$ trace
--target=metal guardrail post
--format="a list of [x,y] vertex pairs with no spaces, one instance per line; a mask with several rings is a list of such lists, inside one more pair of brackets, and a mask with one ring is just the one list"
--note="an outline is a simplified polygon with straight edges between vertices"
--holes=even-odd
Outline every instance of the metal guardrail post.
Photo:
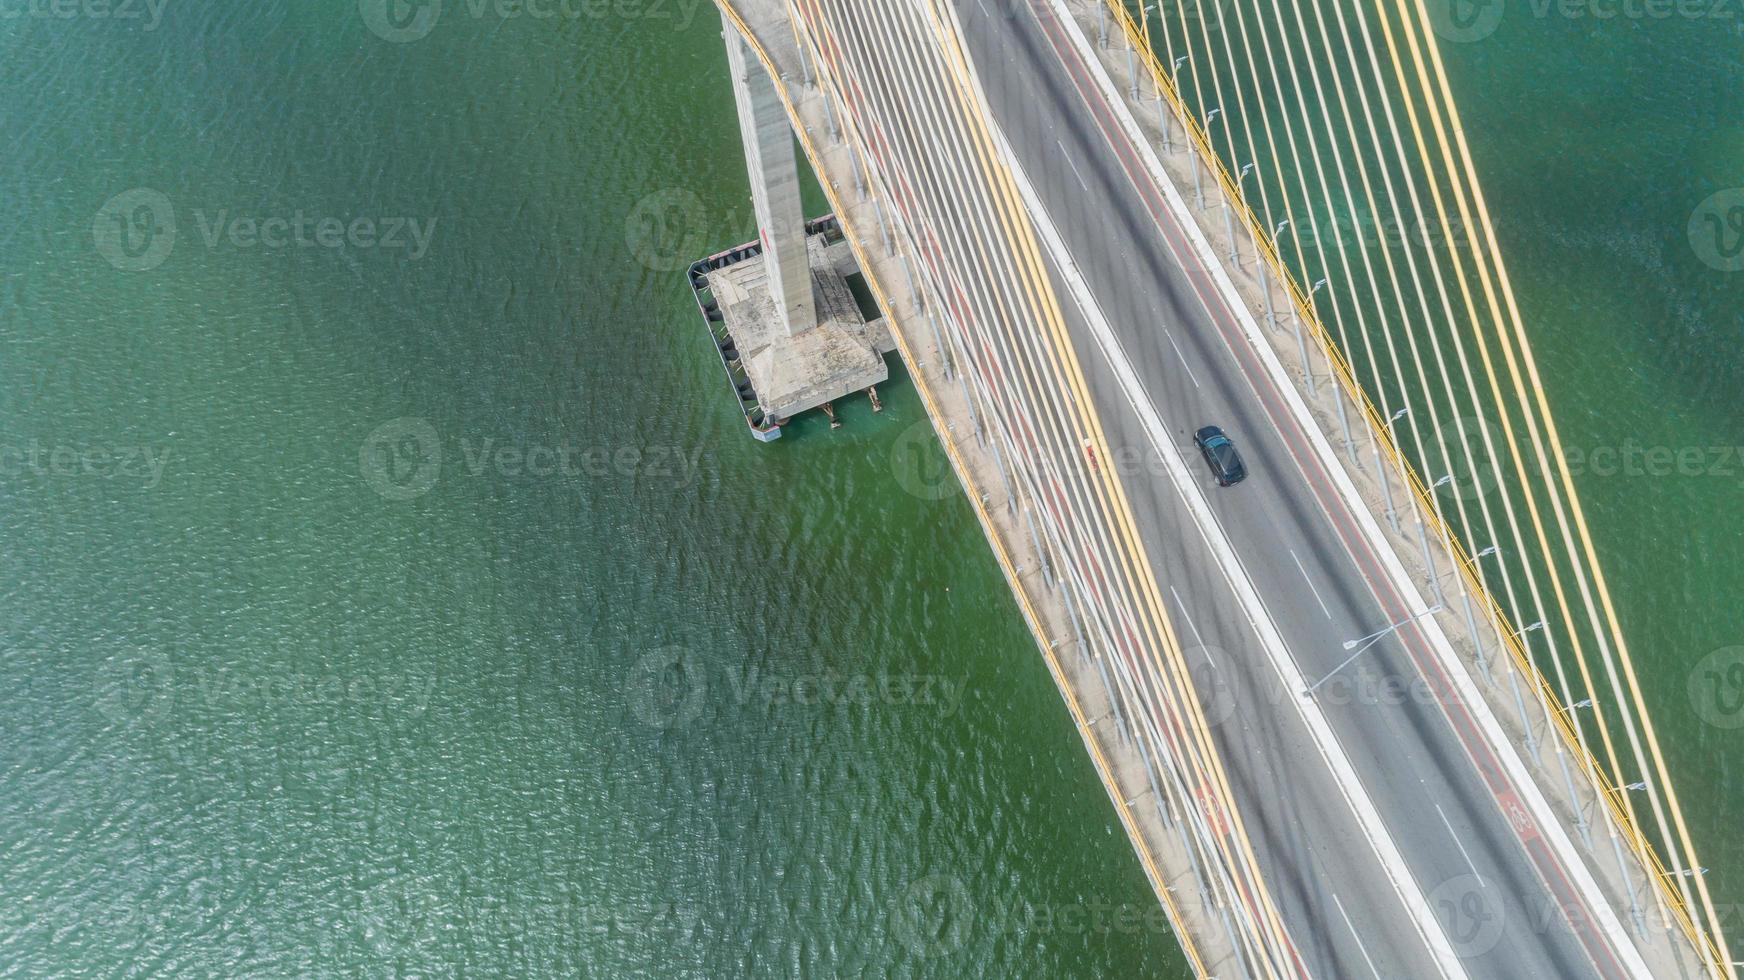
[[954,366],[954,357],[948,348],[938,327],[937,319],[930,309],[923,309],[930,331],[934,339],[935,350],[939,353],[945,380],[950,381],[956,380]]
[[1338,410],[1338,415],[1345,441],[1347,455],[1355,465],[1361,467],[1360,456],[1356,451],[1344,399],[1341,392],[1335,391],[1335,404]]
[[1265,323],[1268,329],[1275,330],[1279,329],[1278,316],[1275,310],[1270,289],[1270,277],[1262,274],[1259,278],[1261,287],[1265,317]]
[[[1561,733],[1561,745],[1571,747],[1583,760],[1583,770],[1611,812],[1614,823],[1628,835],[1632,849],[1656,875],[1656,894],[1673,911],[1685,934],[1712,963],[1718,963],[1718,948],[1695,924],[1691,911],[1678,893],[1667,885],[1665,865],[1641,829],[1637,827],[1613,795],[1618,791],[1591,752],[1583,748],[1567,718],[1556,717],[1551,727]],[[1171,81],[1165,91],[1196,152],[1189,152],[1194,165],[1196,209],[1205,210],[1197,166],[1203,155],[1228,194],[1232,191],[1229,177],[1201,129],[1197,127]],[[1322,325],[1312,319],[1308,325],[1334,368],[1334,379],[1362,409],[1373,436],[1383,431],[1378,413]],[[1515,636],[1503,642],[1515,666],[1529,679],[1541,704],[1548,705],[1555,698],[1547,680],[1526,655]],[[1273,250],[1260,249],[1258,220],[1250,212],[1244,216],[1263,259],[1284,282],[1287,295],[1297,310],[1308,309],[1300,290]],[[1380,445],[1385,443],[1387,454],[1396,461],[1421,510],[1433,510],[1420,480],[1392,439],[1376,439],[1377,463]],[[1456,565],[1488,607],[1491,618],[1506,625],[1508,617],[1467,566],[1464,550],[1450,534]],[[1096,6],[1103,16],[1112,8],[1135,50],[1138,45],[1138,28],[1120,0],[1104,0]],[[1153,51],[1147,50],[1147,68],[1162,89],[1168,78]],[[1530,724],[1524,726],[1529,747],[1537,754]],[[1383,469],[1381,480],[1391,498],[1390,484]],[[1268,319],[1272,319],[1267,288]],[[1301,317],[1294,317],[1300,331]]]
[[1299,314],[1292,311],[1291,319],[1299,349],[1304,375],[1305,384],[1310,397],[1314,396],[1316,389],[1313,370],[1308,355],[1302,320]]
[[1429,547],[1425,524],[1421,515],[1416,514],[1416,526],[1425,567],[1425,573],[1429,579],[1434,594],[1435,604],[1445,606],[1445,597],[1440,587],[1438,573]]
[[1049,553],[1043,546],[1036,529],[1032,510],[1026,501],[1021,507],[1029,533],[1033,547],[1038,557],[1038,562],[1041,568],[1046,586],[1052,589],[1055,584],[1051,557]]
[[[1566,787],[1574,804],[1573,809],[1579,831],[1582,839],[1590,853],[1593,849],[1593,843],[1588,823],[1584,814],[1584,810],[1579,804],[1574,785],[1572,774],[1569,769],[1565,750],[1559,745],[1556,753],[1564,778]],[[1575,710],[1571,708],[1566,710]]]
[[882,202],[874,199],[873,204],[874,212],[879,229],[882,246],[886,256],[889,257],[895,254],[891,235],[885,217]]
[[1016,502],[1012,483],[998,439],[992,439],[990,443],[994,462],[999,473],[1006,497],[1005,501],[1008,511],[1014,512],[1016,508]]
[[916,288],[911,265],[907,253],[897,253],[903,270],[905,280],[910,296],[914,298],[917,311],[924,309],[924,301],[921,294]]
[[840,136],[831,100],[825,96],[822,101],[829,138],[833,142],[841,142]]
[[1237,248],[1237,238],[1235,234],[1232,212],[1226,199],[1222,204],[1222,209],[1226,227],[1226,234],[1229,239],[1229,257],[1232,264],[1239,268],[1241,267],[1241,262]]

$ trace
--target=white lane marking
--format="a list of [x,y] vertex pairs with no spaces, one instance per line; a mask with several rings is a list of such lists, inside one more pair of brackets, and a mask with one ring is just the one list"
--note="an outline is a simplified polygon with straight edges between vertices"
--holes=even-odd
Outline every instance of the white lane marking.
[[1331,613],[1299,558],[1294,551],[1290,549],[1291,556],[1321,608],[1328,619],[1332,619]]
[[1195,387],[1200,388],[1201,386],[1174,337],[1171,331],[1165,328],[1165,332],[1181,363]]
[[1198,645],[1205,654],[1206,659],[1214,670],[1221,671],[1215,659],[1210,654],[1210,650],[1193,620],[1184,601],[1174,587],[1170,585],[1170,591],[1174,598]]
[[1331,894],[1334,902],[1340,914],[1356,942],[1359,950],[1376,980],[1380,980],[1380,974],[1353,924],[1335,892]]
[[[1405,570],[1355,486],[1332,444],[1316,423],[1303,398],[1240,297],[1216,253],[1121,96],[1117,86],[1097,58],[1092,44],[1062,0],[1048,0],[1104,100],[1109,106],[1188,239],[1201,264],[1207,268],[1225,302],[1236,314],[1238,325],[1301,425],[1360,527],[1376,549],[1393,587],[1413,609],[1427,606],[1421,590]],[[1423,620],[1432,650],[1456,688],[1455,702],[1464,705],[1473,717],[1541,831],[1586,902],[1596,924],[1605,933],[1632,976],[1653,980],[1641,953],[1545,796],[1544,790],[1531,775],[1513,742],[1508,739],[1464,662],[1456,653],[1437,619]]]
[[[1234,592],[1285,692],[1301,691],[1308,684],[1262,597],[1199,487],[1167,434],[1168,430],[1106,318],[1000,127],[991,128],[1001,157],[1009,169],[1023,201],[1074,302],[1080,308],[1125,397],[1165,465],[1171,482],[1191,515],[1196,529]],[[1280,700],[1291,705],[1301,719],[1388,880],[1424,942],[1425,950],[1439,973],[1450,980],[1469,977],[1392,836],[1332,727],[1317,702],[1284,694]]]
[[1081,187],[1088,193],[1088,187],[1082,176],[1060,139],[1056,139],[1056,143],[1060,150],[1062,156],[1068,164]]
[[1435,803],[1435,807],[1443,823],[1469,867],[1481,887],[1487,887],[1485,881],[1449,820],[1439,803]]

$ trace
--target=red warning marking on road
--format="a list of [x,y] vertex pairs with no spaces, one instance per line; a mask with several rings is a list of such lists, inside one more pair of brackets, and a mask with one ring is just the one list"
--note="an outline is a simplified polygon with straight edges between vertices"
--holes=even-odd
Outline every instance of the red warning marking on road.
[[1229,833],[1229,828],[1224,816],[1223,809],[1210,794],[1209,789],[1202,784],[1196,788],[1195,795],[1199,798],[1210,829],[1218,836],[1227,837]]
[[1511,790],[1504,790],[1496,796],[1504,815],[1522,842],[1528,842],[1540,836],[1534,820],[1517,795]]

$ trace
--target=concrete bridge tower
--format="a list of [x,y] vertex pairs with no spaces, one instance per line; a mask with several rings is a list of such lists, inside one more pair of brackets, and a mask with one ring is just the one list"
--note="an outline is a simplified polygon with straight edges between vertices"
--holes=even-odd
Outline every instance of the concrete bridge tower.
[[817,324],[816,304],[808,258],[798,170],[789,119],[773,81],[734,25],[726,24],[722,35],[726,44],[745,157],[763,252],[764,270],[783,332],[790,338]]
[[731,19],[723,16],[723,32],[759,239],[700,260],[690,267],[690,282],[753,435],[765,441],[778,437],[782,423],[805,411],[822,407],[836,423],[832,401],[865,390],[877,408],[875,385],[889,377],[884,356],[896,349],[881,313],[858,300],[848,281],[860,272],[853,250],[833,215],[807,222],[788,101],[804,94],[787,88],[784,78],[771,76],[752,43]]

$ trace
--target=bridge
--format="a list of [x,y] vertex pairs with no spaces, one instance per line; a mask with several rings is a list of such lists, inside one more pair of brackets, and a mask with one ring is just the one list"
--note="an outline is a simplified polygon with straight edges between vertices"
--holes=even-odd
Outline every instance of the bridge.
[[[1718,910],[1690,837],[1574,485],[1438,48],[1437,15],[1421,1],[1185,0],[718,0],[761,233],[758,242],[698,264],[691,278],[756,432],[882,381],[883,336],[902,356],[1121,820],[1196,973],[1205,977],[1737,977]],[[1211,486],[1192,441],[1206,423],[1235,436],[1252,476],[1228,490]],[[794,136],[832,203],[838,243],[800,213]],[[847,263],[863,275],[879,311],[868,327],[830,300]]]

